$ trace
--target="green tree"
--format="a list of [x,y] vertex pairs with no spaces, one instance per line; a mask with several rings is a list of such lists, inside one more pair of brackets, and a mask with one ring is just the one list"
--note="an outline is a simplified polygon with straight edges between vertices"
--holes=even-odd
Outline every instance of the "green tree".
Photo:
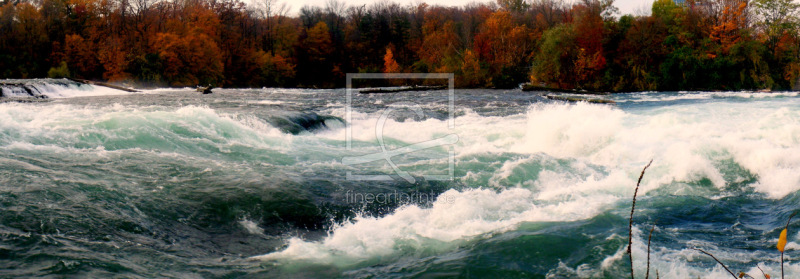
[[529,7],[530,5],[523,0],[497,0],[498,5],[505,10],[518,13],[526,11]]
[[539,51],[536,55],[532,67],[531,82],[535,84],[542,83],[552,86],[563,87],[572,87],[574,78],[571,74],[573,61],[577,53],[576,46],[576,38],[573,24],[562,24],[548,30],[543,34]]
[[65,61],[61,61],[59,65],[59,67],[52,67],[48,72],[48,77],[53,78],[65,78],[70,77],[70,73],[66,62]]
[[777,48],[777,44],[779,40],[784,34],[789,33],[797,29],[798,25],[798,11],[800,5],[791,0],[754,0],[755,13],[760,17],[757,24],[767,36],[770,49],[774,53]]

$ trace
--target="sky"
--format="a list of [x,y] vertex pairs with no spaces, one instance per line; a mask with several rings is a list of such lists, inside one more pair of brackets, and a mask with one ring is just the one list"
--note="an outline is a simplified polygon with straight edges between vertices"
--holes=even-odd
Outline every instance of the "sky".
[[[619,8],[621,14],[631,14],[638,15],[649,14],[650,8],[653,0],[615,0],[614,5]],[[472,2],[496,2],[493,0],[411,0],[389,0],[389,1],[404,5],[413,4],[424,2],[430,5],[453,6],[462,6]],[[286,3],[290,8],[290,14],[295,16],[299,12],[300,8],[306,5],[324,7],[327,1],[328,0],[278,0],[278,3]],[[369,5],[376,2],[385,0],[343,0],[348,6],[365,5],[363,4]]]

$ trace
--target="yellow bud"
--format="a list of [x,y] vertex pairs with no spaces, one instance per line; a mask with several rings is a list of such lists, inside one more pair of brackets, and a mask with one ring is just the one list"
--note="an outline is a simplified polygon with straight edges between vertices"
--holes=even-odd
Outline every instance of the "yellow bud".
[[783,229],[780,234],[777,246],[778,250],[783,253],[784,251],[785,246],[787,242],[787,230],[785,229]]

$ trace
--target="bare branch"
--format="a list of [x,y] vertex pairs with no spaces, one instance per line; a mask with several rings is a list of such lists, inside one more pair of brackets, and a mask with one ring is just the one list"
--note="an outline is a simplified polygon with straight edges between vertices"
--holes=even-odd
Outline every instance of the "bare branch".
[[691,248],[693,249],[701,252],[711,257],[718,263],[729,273],[730,273],[733,278],[737,279],[737,276],[726,266],[714,256],[711,254],[701,249],[697,248]]

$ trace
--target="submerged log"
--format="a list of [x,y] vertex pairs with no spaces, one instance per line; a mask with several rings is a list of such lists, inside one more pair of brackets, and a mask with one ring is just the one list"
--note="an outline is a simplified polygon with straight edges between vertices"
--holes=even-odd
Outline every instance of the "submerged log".
[[417,86],[407,87],[392,89],[369,89],[358,91],[362,94],[381,93],[393,93],[413,91],[426,91],[439,90],[443,90],[448,88],[448,86],[443,85],[441,86]]
[[605,92],[601,92],[582,90],[568,89],[564,89],[549,87],[532,85],[532,84],[527,83],[522,86],[522,91],[542,91],[547,92],[570,93],[580,94],[601,95],[608,95],[611,93]]
[[563,101],[572,102],[587,102],[591,103],[608,104],[616,104],[616,102],[612,100],[600,99],[594,99],[575,97],[559,96],[555,95],[545,94],[545,96],[547,99]]
[[66,78],[75,82],[93,85],[101,86],[119,90],[134,93],[140,91],[133,89],[124,87],[111,84],[103,82],[71,78]]

